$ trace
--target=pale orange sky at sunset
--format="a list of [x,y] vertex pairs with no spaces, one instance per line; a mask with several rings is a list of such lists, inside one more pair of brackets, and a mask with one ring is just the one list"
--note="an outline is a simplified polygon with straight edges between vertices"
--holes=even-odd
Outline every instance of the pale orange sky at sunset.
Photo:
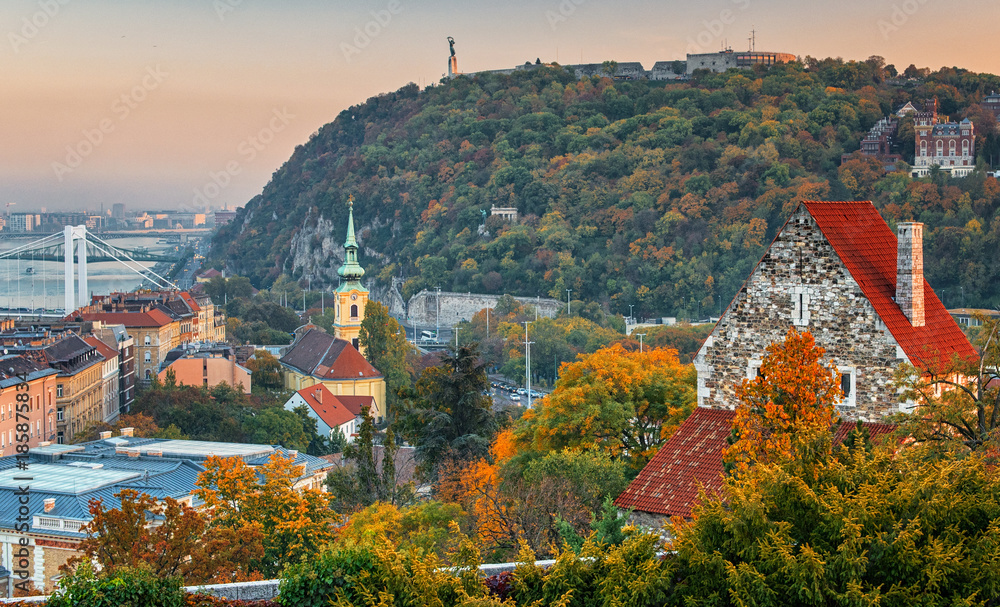
[[[899,68],[955,66],[982,72],[1000,73],[1000,43],[996,35],[1000,6],[995,0],[901,0],[828,2],[793,2],[789,0],[722,0],[694,3],[640,1],[552,0],[489,3],[395,0],[357,2],[236,0],[4,0],[0,8],[0,134],[0,206],[13,201],[17,210],[91,208],[123,201],[129,208],[173,208],[192,204],[195,192],[229,164],[239,169],[212,204],[241,205],[257,193],[299,144],[349,106],[412,81],[424,86],[438,82],[446,68],[449,35],[455,37],[460,71],[509,67],[537,58],[561,62],[640,61],[648,69],[658,60],[680,59],[695,46],[711,52],[726,42],[736,50],[745,50],[751,29],[756,29],[757,49],[853,60],[879,54]],[[75,159],[66,147],[83,152]]]

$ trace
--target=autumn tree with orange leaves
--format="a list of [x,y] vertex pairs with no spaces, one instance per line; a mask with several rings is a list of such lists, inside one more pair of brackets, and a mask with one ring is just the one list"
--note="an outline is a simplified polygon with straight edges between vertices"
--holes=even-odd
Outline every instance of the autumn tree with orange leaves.
[[565,448],[598,448],[616,457],[627,458],[633,467],[640,469],[692,411],[696,402],[696,372],[692,366],[680,364],[676,350],[650,348],[643,352],[628,351],[619,343],[563,365],[555,390],[532,410],[526,412],[518,432],[518,439],[524,448],[544,453]]
[[295,489],[295,483],[302,473],[301,466],[294,463],[294,459],[275,452],[265,464],[254,468],[239,458],[221,458],[213,455],[204,462],[205,471],[199,475],[195,495],[204,501],[211,527],[229,529],[240,534],[263,534],[263,555],[255,565],[262,574],[273,577],[279,574],[286,564],[298,562],[301,558],[316,554],[335,537],[335,524],[339,522],[339,517],[330,507],[332,496],[319,489]]
[[840,375],[833,363],[822,364],[821,360],[826,350],[816,345],[812,334],[790,328],[783,343],[774,343],[769,346],[756,378],[744,380],[735,392],[741,404],[737,408],[730,445],[723,454],[727,469],[739,473],[758,463],[775,463],[793,458],[814,459],[817,454],[830,453],[831,431],[837,417],[835,405],[843,396],[839,380]]
[[[123,568],[147,568],[157,577],[178,576],[187,584],[221,583],[263,578],[254,571],[252,564],[263,556],[262,535],[257,529],[243,530],[239,533],[227,528],[210,528],[204,516],[193,508],[170,497],[161,501],[132,489],[123,489],[114,496],[120,500],[120,508],[107,508],[102,499],[91,500],[89,507],[92,520],[80,530],[88,536],[78,544],[80,555],[68,561],[66,568],[73,569],[84,559],[97,563],[102,570],[111,574]],[[150,525],[150,519],[158,519],[160,524]]]

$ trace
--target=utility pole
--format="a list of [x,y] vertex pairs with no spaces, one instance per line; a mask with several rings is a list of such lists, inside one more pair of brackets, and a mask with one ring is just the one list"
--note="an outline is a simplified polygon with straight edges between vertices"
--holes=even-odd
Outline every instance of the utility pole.
[[571,316],[571,299],[570,297],[572,289],[566,289],[567,293],[567,316]]
[[455,345],[456,351],[457,351],[459,344],[459,333],[460,325],[456,325],[455,328]]
[[640,353],[644,352],[643,351],[643,338],[646,334],[644,333],[642,334],[636,334],[639,338],[640,344]]
[[435,288],[437,293],[436,314],[436,321],[435,342],[439,342],[440,320],[440,293],[441,289],[439,286]]
[[535,342],[529,341],[528,332],[528,326],[531,321],[524,321],[525,327],[525,339],[526,361],[526,386],[528,406],[529,410],[531,407],[530,359],[530,345]]
[[489,338],[489,315],[490,309],[488,306],[486,309],[486,335],[487,341]]
[[634,305],[633,304],[629,304],[630,313],[629,314],[630,324],[634,324],[633,309]]

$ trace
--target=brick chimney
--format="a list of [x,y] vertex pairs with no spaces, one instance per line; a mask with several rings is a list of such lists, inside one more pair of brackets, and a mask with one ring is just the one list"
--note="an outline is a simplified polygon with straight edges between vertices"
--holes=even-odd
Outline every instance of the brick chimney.
[[55,507],[55,498],[48,498],[43,500],[44,510],[47,513],[52,511]]
[[120,433],[121,436],[126,437],[133,437],[134,433],[134,428],[132,427],[124,427],[126,428],[121,428]]
[[925,325],[924,287],[922,238],[923,224],[915,222],[898,223],[897,230],[898,243],[897,260],[896,302],[913,327],[921,327]]

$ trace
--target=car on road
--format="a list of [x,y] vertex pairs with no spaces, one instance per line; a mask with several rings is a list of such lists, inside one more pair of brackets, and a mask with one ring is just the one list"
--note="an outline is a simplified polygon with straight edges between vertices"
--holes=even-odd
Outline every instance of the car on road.
[[510,400],[515,401],[520,401],[520,395],[516,393],[515,393],[510,396]]

